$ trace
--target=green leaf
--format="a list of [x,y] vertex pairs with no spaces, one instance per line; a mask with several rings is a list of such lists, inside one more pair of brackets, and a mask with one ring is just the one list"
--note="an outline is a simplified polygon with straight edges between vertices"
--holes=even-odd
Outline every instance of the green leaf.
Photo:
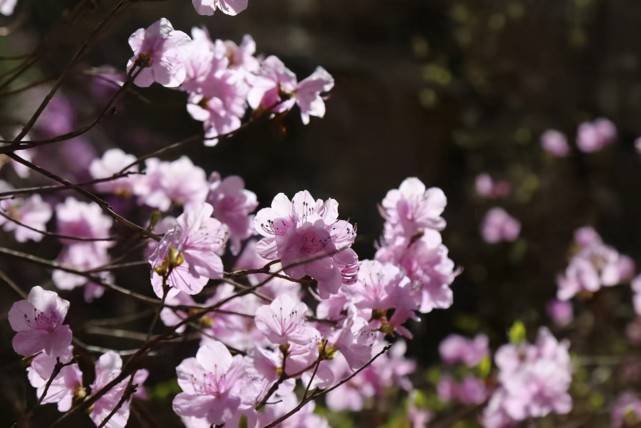
[[513,344],[519,344],[525,341],[527,332],[525,326],[522,321],[518,320],[513,323],[508,332],[509,341]]

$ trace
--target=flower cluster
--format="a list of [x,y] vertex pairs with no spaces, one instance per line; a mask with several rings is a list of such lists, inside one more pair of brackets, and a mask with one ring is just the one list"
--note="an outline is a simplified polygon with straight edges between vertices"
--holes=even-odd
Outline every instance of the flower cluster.
[[[576,145],[579,151],[586,153],[595,153],[616,142],[618,133],[616,126],[612,121],[606,118],[598,118],[591,121],[587,121],[580,124],[577,129],[576,134]],[[543,150],[552,156],[560,158],[567,157],[571,152],[571,148],[565,135],[560,131],[553,129],[548,129],[540,136],[540,143]]]
[[517,426],[519,422],[532,418],[543,417],[552,413],[567,414],[572,409],[572,399],[568,391],[572,378],[572,366],[568,349],[570,344],[564,341],[559,342],[546,328],[540,328],[536,342],[532,344],[528,343],[510,344],[504,345],[496,352],[495,361],[499,371],[498,377],[499,387],[493,393],[483,415],[483,425],[488,428]]
[[379,249],[376,254],[376,260],[398,266],[405,275],[410,279],[412,286],[417,288],[420,296],[418,310],[424,314],[434,309],[446,309],[453,303],[453,293],[450,286],[458,273],[453,262],[448,255],[448,249],[443,245],[440,231],[444,229],[446,223],[441,216],[446,205],[446,197],[440,188],[427,188],[418,178],[408,178],[402,182],[398,189],[390,190],[382,201],[380,210],[385,221],[384,230]]
[[[165,17],[145,29],[140,28],[128,39],[133,55],[127,66],[128,72],[133,76],[135,85],[146,87],[155,82],[170,88],[178,88],[188,94],[187,110],[194,119],[203,122],[206,145],[216,145],[219,136],[233,132],[239,128],[249,106],[256,113],[265,112],[281,113],[298,106],[303,124],[309,123],[310,116],[321,117],[325,116],[325,106],[322,95],[330,91],[335,83],[332,76],[320,66],[306,79],[298,81],[295,74],[290,70],[276,56],[257,57],[255,41],[249,36],[245,36],[240,46],[232,41],[212,40],[206,30],[194,27],[191,37],[185,33],[175,29]],[[229,14],[235,14],[246,7],[247,0],[193,0],[200,14],[211,14],[218,8]]]
[[589,227],[584,227],[575,231],[574,239],[576,249],[565,271],[557,277],[558,292],[557,297],[562,300],[568,300],[580,293],[593,293],[604,287],[614,286],[630,279],[634,274],[634,263],[628,256],[620,254],[617,250],[605,244],[595,230]]
[[484,379],[476,372],[479,366],[489,360],[489,347],[488,338],[484,335],[479,335],[472,339],[457,335],[451,335],[442,341],[439,347],[439,351],[442,361],[450,367],[460,365],[450,374],[441,375],[437,387],[437,392],[440,400],[444,402],[454,401],[466,405],[479,405],[487,399],[489,392]]

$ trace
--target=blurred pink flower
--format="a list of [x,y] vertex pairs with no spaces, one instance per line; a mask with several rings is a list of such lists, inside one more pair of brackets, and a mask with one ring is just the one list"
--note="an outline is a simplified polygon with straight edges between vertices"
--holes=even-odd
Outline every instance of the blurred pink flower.
[[617,138],[617,130],[614,124],[610,120],[603,118],[598,118],[591,122],[585,122],[580,125],[577,131],[577,146],[582,152],[589,153],[595,152],[601,150],[606,146],[615,142]]
[[147,159],[145,169],[145,175],[136,179],[134,183],[134,192],[142,202],[151,207],[166,211],[174,204],[181,205],[204,203],[208,189],[206,175],[203,169],[197,166],[186,156],[182,156],[178,159],[173,161],[162,161],[156,158]]
[[496,353],[495,359],[498,370],[499,387],[494,393],[484,414],[484,426],[493,427],[509,426],[528,419],[543,417],[553,413],[566,415],[572,408],[572,398],[568,392],[572,379],[572,365],[568,349],[570,344],[566,341],[560,342],[545,328],[540,328],[535,344],[528,343],[503,345]]
[[572,303],[568,301],[553,299],[547,303],[546,307],[546,311],[548,315],[556,326],[561,327],[567,326],[572,322],[574,317]]
[[510,182],[503,180],[495,180],[487,173],[482,173],[477,176],[475,180],[475,188],[477,195],[483,198],[496,199],[503,198],[509,196],[512,190]]
[[481,224],[481,234],[485,242],[492,244],[495,244],[501,242],[511,242],[516,240],[519,236],[521,228],[520,222],[515,218],[510,215],[503,209],[498,207],[494,207],[489,210],[484,217]]
[[442,341],[439,346],[439,352],[442,360],[447,364],[453,364],[462,363],[469,367],[477,366],[483,359],[489,356],[489,342],[487,336],[480,334],[471,339],[455,334],[451,334]]
[[[106,151],[101,158],[94,159],[89,167],[89,171],[93,179],[109,178],[118,173],[132,163],[136,161],[135,157],[126,153],[120,149],[114,148]],[[112,193],[122,196],[128,196],[133,194],[134,181],[139,177],[134,175],[98,183],[94,185],[97,190],[101,192]],[[133,166],[126,171],[138,172],[138,166]]]
[[550,129],[545,131],[541,136],[540,141],[542,147],[544,151],[555,157],[565,157],[569,155],[571,150],[566,138],[564,134],[554,129]]

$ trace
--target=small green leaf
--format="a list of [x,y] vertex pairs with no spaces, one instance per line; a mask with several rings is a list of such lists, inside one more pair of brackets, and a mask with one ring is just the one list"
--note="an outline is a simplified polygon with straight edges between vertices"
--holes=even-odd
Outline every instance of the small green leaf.
[[508,335],[509,339],[512,344],[519,344],[525,341],[527,332],[525,326],[521,320],[514,322],[508,331]]

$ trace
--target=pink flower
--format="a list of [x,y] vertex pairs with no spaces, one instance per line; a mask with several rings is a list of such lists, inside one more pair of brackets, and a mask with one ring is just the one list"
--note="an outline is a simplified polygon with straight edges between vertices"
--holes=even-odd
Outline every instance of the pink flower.
[[489,355],[489,342],[487,336],[480,334],[472,339],[468,339],[459,335],[451,334],[439,344],[439,352],[442,359],[446,364],[453,364],[462,363],[469,367],[477,366],[485,358]]
[[617,137],[617,130],[615,126],[610,120],[603,118],[599,118],[591,122],[585,122],[580,125],[577,132],[577,145],[580,150],[586,153],[590,153],[598,151],[602,149],[606,146],[615,142]]
[[208,189],[205,171],[194,165],[186,155],[172,162],[159,161],[156,157],[146,160],[146,174],[135,181],[134,192],[142,202],[151,207],[157,208],[162,211],[168,210],[172,204],[184,205],[204,202]]
[[260,68],[260,61],[255,57],[256,49],[256,44],[254,40],[250,35],[246,34],[242,39],[240,45],[230,40],[215,40],[217,50],[223,52],[228,61],[228,67],[240,73],[243,77],[245,81],[249,81]]
[[325,105],[321,95],[330,91],[334,85],[334,79],[325,69],[319,67],[308,77],[299,83],[295,74],[284,65],[281,60],[274,56],[269,56],[261,63],[261,67],[256,76],[251,81],[251,87],[247,99],[250,106],[254,109],[270,109],[276,112],[282,112],[290,110],[296,103],[299,107],[302,123],[308,124],[311,116],[322,118],[325,114]]
[[210,279],[222,278],[223,272],[223,265],[220,257],[224,249],[227,237],[227,228],[212,216],[213,207],[206,203],[201,204],[186,206],[184,212],[176,219],[175,224],[163,237],[161,241],[152,245],[149,258],[152,269],[152,284],[154,291],[158,297],[162,297],[164,293],[163,286],[163,275],[167,275],[167,285],[191,295],[199,293]]
[[0,0],[0,14],[1,14],[5,16],[9,16],[13,14],[15,7],[17,3],[17,0]]
[[553,299],[546,304],[546,311],[548,315],[552,320],[556,326],[560,327],[564,327],[568,325],[572,322],[573,318],[573,310],[572,303],[568,301]]
[[437,388],[437,392],[440,400],[444,402],[455,401],[459,402],[465,405],[477,405],[483,403],[488,396],[488,391],[484,381],[474,376],[469,375],[464,377],[462,381],[458,382],[448,375],[444,375],[439,381]]
[[321,95],[329,92],[334,87],[334,79],[323,67],[317,67],[315,71],[309,76],[300,82],[294,92],[293,97],[300,110],[301,119],[303,124],[307,125],[310,121],[310,116],[321,118],[324,117],[326,110],[324,101]]
[[641,137],[639,137],[635,139],[634,144],[635,149],[637,153],[641,154]]
[[[71,408],[74,398],[83,392],[82,373],[78,364],[73,364],[65,365],[51,383],[41,404],[57,403],[58,412],[66,412]],[[41,397],[54,371],[58,358],[45,354],[38,354],[32,361],[27,373],[30,384],[36,389],[37,396]],[[61,363],[68,364],[71,359],[71,350],[67,350],[68,356],[60,360]]]
[[216,10],[220,10],[225,14],[234,16],[246,9],[248,5],[248,0],[192,0],[193,5],[198,14],[210,16],[213,15]]
[[342,284],[351,284],[355,281],[358,268],[356,253],[350,248],[355,238],[355,231],[352,225],[346,221],[338,219],[338,203],[333,199],[315,201],[308,191],[297,192],[291,201],[282,193],[277,195],[272,202],[271,207],[262,209],[256,214],[255,227],[257,232],[264,237],[257,244],[257,253],[268,260],[280,259],[288,275],[297,278],[308,276],[317,281],[319,294],[323,299],[337,291]]
[[29,356],[42,351],[53,357],[61,357],[67,355],[72,338],[72,332],[68,325],[62,324],[69,308],[69,302],[59,297],[56,292],[45,290],[41,286],[36,286],[31,289],[27,298],[14,303],[8,313],[8,319],[13,330],[17,333],[12,340],[12,346],[17,353],[24,356]]
[[398,266],[419,289],[421,294],[419,311],[423,313],[429,312],[436,308],[443,309],[450,307],[453,302],[453,293],[450,287],[459,272],[455,267],[454,262],[448,257],[448,250],[441,242],[440,233],[431,230],[425,232],[421,238],[409,244],[402,240],[398,240],[379,249],[376,254],[376,259],[383,262],[389,262]]
[[186,33],[174,30],[172,25],[166,18],[162,18],[145,29],[141,28],[135,31],[129,38],[129,44],[134,54],[127,64],[127,69],[129,73],[134,66],[143,67],[133,82],[139,87],[147,87],[156,82],[167,87],[178,87],[185,78],[185,70],[181,55],[181,49],[191,40]]
[[293,93],[297,85],[297,79],[295,74],[285,66],[283,62],[277,57],[272,55],[264,59],[260,65],[260,69],[257,74],[251,81],[251,88],[248,93],[247,100],[249,104],[254,110],[261,109],[271,109],[276,112],[282,112],[290,110],[294,104],[294,100],[287,95]]
[[185,79],[181,85],[181,88],[188,92],[199,92],[202,85],[212,71],[216,71],[227,68],[229,60],[221,53],[216,51],[213,43],[206,28],[193,27],[191,32],[193,41],[191,41],[182,48],[183,58],[186,74]]
[[494,180],[488,173],[478,174],[475,180],[475,188],[477,195],[483,198],[497,199],[509,196],[512,190],[510,182],[503,180]]
[[342,354],[351,369],[356,370],[365,365],[372,355],[372,349],[376,336],[369,327],[366,320],[357,316],[353,316],[346,319],[341,327],[335,330],[328,338],[328,344],[330,349],[337,350]]
[[637,315],[641,315],[641,275],[637,275],[631,282],[631,286],[633,293],[633,306],[635,311]]
[[[46,231],[46,225],[52,215],[52,210],[49,204],[43,201],[40,195],[33,195],[25,199],[19,198],[0,200],[0,209],[3,214],[11,218],[0,217],[0,224],[5,231],[9,232],[13,231],[16,241],[23,242],[30,240],[38,242],[42,240],[44,235],[28,228],[20,225],[10,219],[15,220],[37,230]],[[0,182],[0,191],[6,191],[11,190],[11,186],[7,185],[3,182]]]
[[256,310],[255,321],[257,329],[273,344],[277,344],[282,345],[290,343],[301,344],[307,344],[318,334],[312,327],[306,324],[305,317],[308,310],[307,306],[302,302],[287,295],[277,297],[270,305],[261,306]]
[[[91,386],[91,392],[95,394],[120,374],[122,369],[122,359],[115,351],[110,351],[101,355],[95,366],[95,379]],[[129,382],[129,376],[128,376],[96,401],[91,408],[89,415],[92,420],[96,425],[100,425],[120,402],[127,391],[127,386]],[[118,409],[105,426],[107,428],[121,428],[126,427],[130,411],[131,395]],[[140,369],[135,372],[132,384],[140,388],[148,376],[148,372],[144,369]]]
[[[412,386],[408,376],[416,367],[416,363],[404,357],[406,346],[403,341],[397,341],[387,353],[382,355],[348,382],[326,394],[326,402],[329,409],[336,411],[349,410],[358,411],[364,408],[368,398],[374,397],[383,398],[389,387],[398,387],[406,391],[411,390]],[[329,362],[334,373],[335,383],[349,376],[353,371],[342,356],[335,358]]]
[[521,228],[520,222],[515,218],[510,215],[503,209],[498,207],[494,207],[487,212],[482,221],[481,228],[481,234],[485,242],[492,244],[495,244],[501,242],[511,242],[516,240],[519,236]]
[[[112,219],[103,213],[102,208],[94,202],[87,203],[79,201],[72,197],[67,197],[63,203],[58,204],[55,209],[57,220],[57,232],[60,234],[80,238],[104,239],[109,237],[109,232],[112,225]],[[105,249],[111,246],[113,242],[107,241],[97,241],[90,244],[96,247]],[[71,245],[78,244],[79,241],[74,240],[60,239],[64,244]]]
[[173,409],[180,417],[192,417],[205,420],[208,425],[222,425],[231,421],[235,418],[240,405],[242,392],[239,381],[244,371],[241,357],[232,357],[227,348],[220,342],[212,341],[199,348],[195,358],[185,359],[177,368],[178,383],[183,392],[179,393],[173,400]]
[[246,111],[246,87],[241,79],[241,74],[228,70],[220,70],[210,73],[202,83],[199,91],[191,93],[188,100],[187,110],[194,119],[203,122],[205,133],[205,146],[214,146],[219,142],[214,137],[231,132],[239,128],[242,122],[241,120]]
[[[93,179],[109,178],[118,173],[124,168],[136,161],[135,157],[126,153],[119,149],[108,149],[100,159],[94,159],[89,167],[89,171]],[[123,196],[128,196],[132,194],[134,185],[135,177],[130,176],[104,182],[96,183],[94,186],[99,192],[112,193]],[[138,172],[138,168],[135,165],[126,171]]]
[[[375,329],[379,328],[388,335],[394,331],[406,337],[411,337],[411,333],[403,325],[408,319],[417,319],[414,313],[419,307],[421,296],[420,290],[414,286],[401,270],[393,264],[367,260],[360,263],[357,282],[345,292],[351,297],[351,302],[359,309],[365,310],[364,316],[370,320],[370,326]],[[388,312],[392,314],[388,320]]]
[[541,136],[540,140],[541,146],[544,151],[555,157],[565,157],[569,155],[571,150],[566,138],[564,134],[554,129],[551,129],[544,132]]
[[593,228],[585,227],[575,230],[575,243],[578,248],[565,271],[557,277],[557,297],[561,300],[568,300],[581,291],[593,293],[597,291],[602,287],[616,285],[631,278],[634,271],[634,265],[630,258],[619,253],[613,248],[605,244]]
[[641,400],[635,392],[629,391],[625,391],[617,397],[611,411],[611,427],[616,428],[631,427],[637,425],[641,420]]
[[[108,264],[110,259],[105,249],[101,247],[97,247],[91,243],[82,242],[64,247],[62,251],[57,258],[57,262],[65,267],[81,271],[85,271],[104,266]],[[64,290],[71,290],[84,285],[84,295],[85,301],[90,302],[104,294],[105,288],[84,276],[61,270],[54,270],[52,276],[53,281],[57,288]],[[112,279],[111,273],[107,271],[94,274],[103,281],[108,282]]]
[[250,237],[253,231],[252,219],[249,214],[255,210],[258,204],[255,193],[245,189],[245,184],[242,178],[237,176],[229,176],[223,179],[216,171],[210,175],[209,182],[209,192],[207,200],[214,208],[214,216],[228,227],[230,235],[232,253],[237,255],[240,250],[241,242]]
[[[572,364],[568,350],[569,342],[559,342],[544,328],[540,328],[536,344],[504,345],[497,351],[495,358],[499,373],[498,378],[500,385],[499,389],[495,392],[486,411],[486,417],[494,418],[498,412],[502,412],[503,418],[513,423],[531,418],[544,417],[551,413],[564,414],[568,413],[572,407],[572,399],[568,391],[572,380]],[[506,426],[487,422],[485,426]]]
[[386,221],[385,228],[385,239],[392,242],[397,236],[410,240],[419,234],[423,233],[425,229],[442,230],[446,224],[445,220],[441,217],[447,202],[445,195],[441,189],[437,188],[426,189],[425,185],[417,178],[413,177],[404,180],[398,189],[390,190],[382,201],[381,214]]

